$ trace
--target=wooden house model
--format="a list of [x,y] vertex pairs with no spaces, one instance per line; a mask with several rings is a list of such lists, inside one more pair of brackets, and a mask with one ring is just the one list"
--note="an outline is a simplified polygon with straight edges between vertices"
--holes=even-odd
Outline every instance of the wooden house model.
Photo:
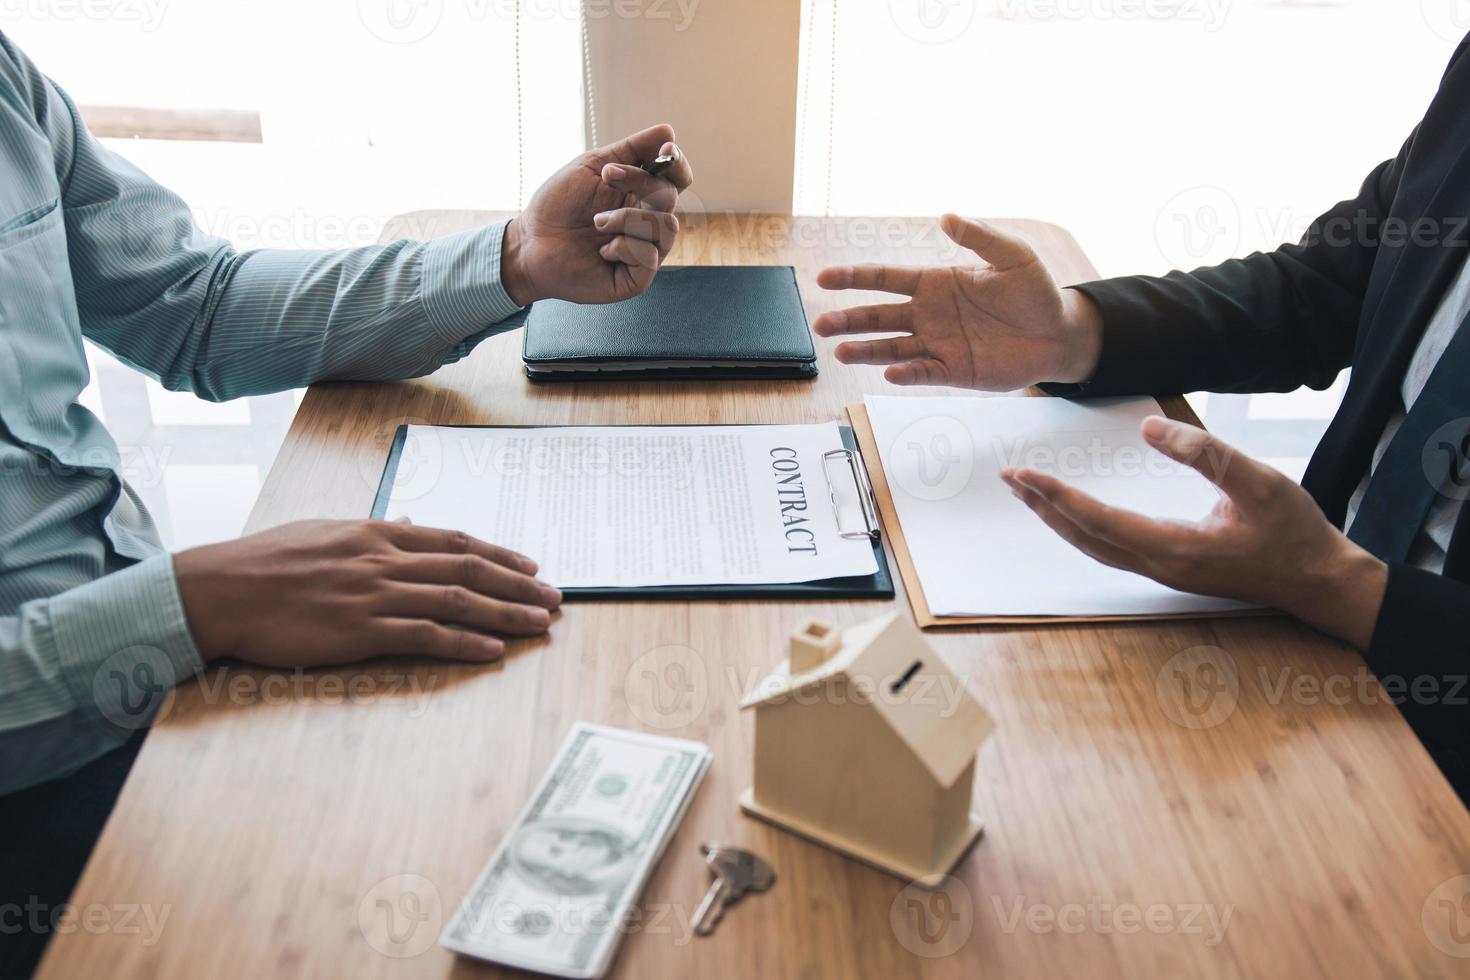
[[971,809],[976,753],[993,728],[993,721],[909,620],[896,612],[843,631],[821,621],[808,620],[789,636],[789,656],[740,706],[755,713],[754,779],[740,802],[745,811],[916,883],[934,887],[977,840],[983,826]]

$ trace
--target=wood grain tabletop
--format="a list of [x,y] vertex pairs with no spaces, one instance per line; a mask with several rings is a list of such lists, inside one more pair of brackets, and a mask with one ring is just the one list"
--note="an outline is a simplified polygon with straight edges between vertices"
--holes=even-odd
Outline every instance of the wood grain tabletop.
[[[1445,977],[1470,975],[1470,817],[1356,653],[1285,618],[966,629],[927,636],[999,725],[979,756],[974,804],[986,833],[941,889],[929,893],[740,813],[736,799],[750,783],[752,720],[735,706],[783,655],[784,635],[807,615],[849,626],[908,603],[896,600],[567,603],[544,638],[513,643],[501,664],[474,667],[406,659],[291,673],[223,665],[178,688],[149,737],[73,899],[78,909],[131,907],[162,921],[156,930],[74,928],[52,940],[40,977],[479,977],[498,971],[439,948],[437,933],[517,815],[572,723],[580,719],[707,741],[716,759],[626,930],[615,977]],[[249,520],[252,531],[307,517],[366,517],[393,432],[403,422],[509,424],[798,423],[842,419],[845,404],[888,389],[876,368],[841,366],[819,338],[820,378],[809,382],[528,385],[520,370],[518,333],[487,341],[468,359],[415,382],[318,384],[308,392]],[[852,261],[969,262],[927,218],[690,217],[671,262],[795,265],[810,315],[838,305],[813,282],[820,267]],[[709,882],[698,844],[711,838],[750,847],[773,863],[777,885],[732,907],[711,939],[693,939],[687,921]],[[1064,283],[1096,275],[1070,234],[1041,222],[1002,221],[1030,240]],[[491,214],[424,212],[399,219],[387,236],[429,237],[492,220]]]

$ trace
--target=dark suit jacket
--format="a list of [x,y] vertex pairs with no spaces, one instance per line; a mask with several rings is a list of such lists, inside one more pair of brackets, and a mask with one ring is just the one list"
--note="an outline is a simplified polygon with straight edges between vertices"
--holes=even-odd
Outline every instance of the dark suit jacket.
[[[1349,498],[1372,463],[1372,454],[1392,413],[1401,407],[1399,391],[1408,363],[1435,310],[1470,252],[1470,42],[1470,37],[1458,47],[1428,113],[1397,156],[1370,173],[1357,198],[1342,202],[1317,220],[1301,243],[1189,273],[1101,281],[1080,287],[1100,305],[1106,324],[1098,373],[1079,392],[1090,395],[1203,390],[1226,392],[1288,391],[1302,385],[1324,388],[1347,366],[1354,368],[1343,402],[1311,460],[1302,482],[1330,520],[1341,528]],[[1461,511],[1442,576],[1399,563],[1390,567],[1387,592],[1367,659],[1389,690],[1424,677],[1400,706],[1424,735],[1470,739],[1467,675],[1470,671],[1470,509],[1469,503]]]

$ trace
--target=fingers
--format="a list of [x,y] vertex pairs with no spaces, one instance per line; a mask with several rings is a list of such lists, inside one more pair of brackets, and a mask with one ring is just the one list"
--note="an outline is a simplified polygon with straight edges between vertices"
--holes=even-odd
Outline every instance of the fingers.
[[921,269],[879,264],[865,264],[853,266],[840,266],[824,269],[818,275],[817,282],[820,287],[832,290],[859,289],[889,292],[912,296],[919,287]]
[[489,597],[459,585],[434,585],[407,583],[395,583],[384,592],[380,615],[392,617],[418,618],[445,625],[469,627],[484,632],[503,635],[535,635],[545,632],[550,624],[550,612],[542,606],[517,603]]
[[504,654],[505,644],[498,638],[438,624],[425,619],[391,617],[378,619],[373,622],[368,642],[368,653],[375,656],[399,654],[416,654],[469,662],[486,662],[498,659]]
[[594,225],[599,231],[616,236],[623,235],[655,244],[660,260],[668,255],[677,237],[679,227],[678,220],[672,213],[638,208],[623,208],[617,210],[598,213],[594,218]]
[[1159,416],[1151,416],[1142,423],[1141,432],[1146,442],[1165,455],[1194,469],[1218,487],[1237,504],[1247,508],[1268,501],[1287,478],[1274,469],[1245,455],[1203,429]]
[[658,269],[662,254],[657,246],[652,243],[627,236],[620,236],[613,239],[600,248],[600,254],[606,261],[652,272]]
[[661,146],[675,139],[675,134],[672,126],[666,123],[659,123],[603,147],[596,151],[600,155],[612,158],[635,165],[655,159]]
[[906,362],[893,364],[885,369],[884,376],[889,383],[901,386],[930,385],[950,385],[950,375],[947,366],[939,360],[930,358],[924,358]]
[[840,362],[848,364],[892,364],[909,361],[919,358],[924,352],[923,342],[912,336],[869,341],[847,342],[838,346],[835,353]]
[[560,590],[531,576],[475,555],[409,554],[391,573],[396,581],[422,584],[459,585],[486,596],[519,603],[536,605],[549,609],[558,608],[562,598]]
[[1137,558],[1125,550],[1086,533],[1054,507],[1041,495],[1023,485],[1013,486],[1013,493],[1035,513],[1049,527],[1067,542],[1100,563],[1117,568],[1136,571]]
[[1024,240],[1001,231],[989,223],[961,218],[953,214],[944,214],[941,219],[941,227],[947,236],[960,245],[974,252],[997,270],[1005,270],[1026,265],[1038,260],[1034,250]]
[[634,168],[654,162],[661,155],[671,155],[676,158],[674,164],[662,174],[661,178],[680,191],[687,189],[693,182],[692,170],[686,156],[674,142],[675,136],[673,128],[667,124],[658,124],[594,151],[596,156]]
[[602,168],[601,175],[604,183],[618,192],[634,196],[643,207],[661,211],[672,211],[678,199],[679,189],[669,178],[668,173],[658,176],[650,175],[637,167],[614,163],[608,163]]
[[835,336],[849,334],[890,332],[913,332],[912,303],[898,303],[854,307],[825,313],[818,317],[812,327],[819,336]]
[[[688,189],[693,183],[692,168],[681,148],[673,142],[667,142],[661,146],[656,157],[669,156],[674,158],[673,163],[659,174],[663,179],[671,183],[681,192]],[[654,160],[644,160],[644,164],[652,163]]]
[[1189,529],[1183,526],[1154,520],[1134,512],[1108,506],[1095,498],[1055,478],[1031,469],[1004,469],[1000,475],[1013,489],[1019,486],[1035,493],[1088,535],[1129,551],[1153,558],[1168,558],[1187,548]]
[[389,540],[403,550],[408,551],[450,554],[473,554],[497,564],[516,569],[529,575],[534,575],[538,569],[537,563],[528,557],[506,548],[479,540],[462,532],[391,522],[383,525]]

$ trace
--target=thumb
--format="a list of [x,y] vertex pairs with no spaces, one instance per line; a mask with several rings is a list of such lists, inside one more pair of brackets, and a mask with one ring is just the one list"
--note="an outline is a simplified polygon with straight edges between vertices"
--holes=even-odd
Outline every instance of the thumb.
[[946,235],[958,244],[974,252],[996,269],[1001,271],[1028,264],[1036,260],[1036,254],[1029,244],[1024,240],[1001,231],[989,223],[968,219],[950,213],[942,216],[941,226]]

